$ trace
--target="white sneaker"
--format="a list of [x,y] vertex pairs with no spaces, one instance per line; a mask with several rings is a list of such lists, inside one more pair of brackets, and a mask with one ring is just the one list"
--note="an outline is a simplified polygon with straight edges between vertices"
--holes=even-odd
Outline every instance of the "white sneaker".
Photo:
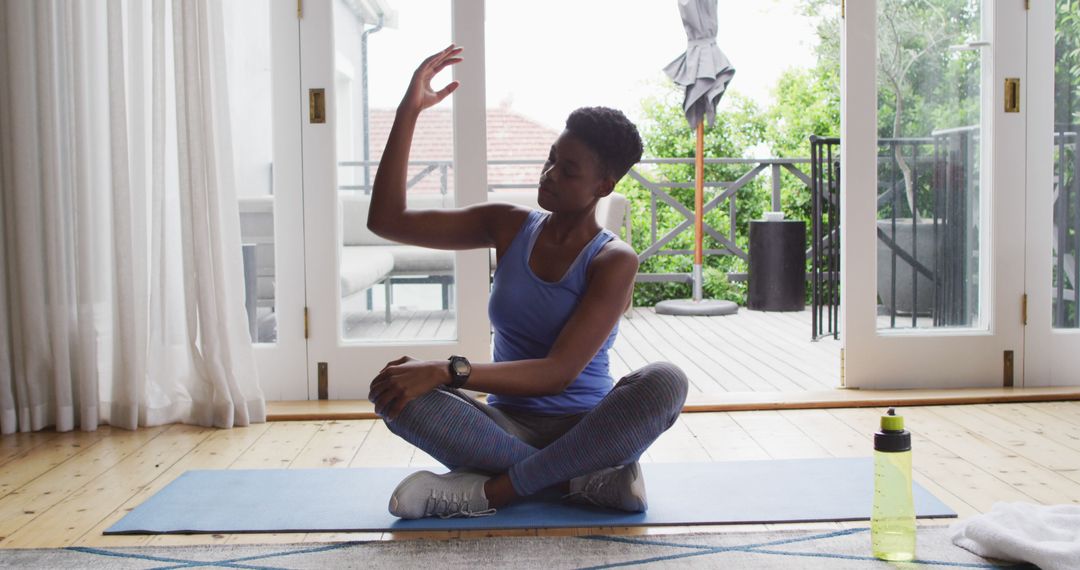
[[489,479],[487,475],[465,470],[455,470],[448,473],[439,475],[426,471],[414,473],[405,478],[394,491],[389,502],[389,512],[395,516],[405,519],[415,519],[434,516],[442,518],[487,516],[494,514],[495,510],[488,507],[488,501],[484,493],[484,483]]
[[639,463],[635,462],[624,466],[607,468],[570,480],[570,492],[563,497],[573,502],[588,504],[631,512],[644,512],[648,509],[644,482]]

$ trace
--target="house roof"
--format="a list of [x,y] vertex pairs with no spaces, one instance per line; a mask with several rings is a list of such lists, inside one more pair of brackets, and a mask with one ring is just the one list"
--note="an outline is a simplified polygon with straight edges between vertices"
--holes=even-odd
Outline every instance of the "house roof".
[[[487,155],[489,160],[544,160],[559,133],[507,108],[487,109]],[[419,117],[409,161],[453,161],[452,116],[450,108],[438,107],[424,111]],[[539,177],[541,164],[526,165],[489,165],[488,185],[522,184],[534,189]],[[371,156],[373,161],[380,160],[395,114],[394,109],[372,109],[370,113],[371,131]],[[409,190],[409,192],[439,192],[441,188],[440,172],[436,170],[428,174]],[[453,169],[449,168],[447,178],[447,192],[453,192]],[[424,170],[425,166],[409,166],[410,179]]]

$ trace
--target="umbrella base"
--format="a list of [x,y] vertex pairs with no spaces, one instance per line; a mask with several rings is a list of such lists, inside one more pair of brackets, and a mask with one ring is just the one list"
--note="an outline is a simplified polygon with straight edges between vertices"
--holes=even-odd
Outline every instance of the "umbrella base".
[[739,306],[734,302],[723,300],[705,300],[697,301],[685,299],[683,300],[665,300],[655,305],[654,309],[657,314],[681,316],[722,316],[736,314]]

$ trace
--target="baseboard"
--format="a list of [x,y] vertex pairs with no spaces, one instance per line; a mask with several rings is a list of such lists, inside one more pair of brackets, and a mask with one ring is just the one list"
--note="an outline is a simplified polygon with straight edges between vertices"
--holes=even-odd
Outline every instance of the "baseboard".
[[[1080,400],[1080,387],[1046,387],[1042,388],[994,388],[931,390],[874,390],[842,389],[806,392],[738,392],[689,394],[683,413],[800,409],[952,405]],[[366,400],[316,400],[312,401],[268,401],[268,421],[294,421],[378,419],[372,403]]]
[[796,409],[950,405],[1080,400],[1080,387],[1046,387],[1042,388],[984,388],[933,390],[929,389],[891,390],[840,389],[824,391],[790,392],[737,392],[714,394],[690,394],[683,412],[707,412]]

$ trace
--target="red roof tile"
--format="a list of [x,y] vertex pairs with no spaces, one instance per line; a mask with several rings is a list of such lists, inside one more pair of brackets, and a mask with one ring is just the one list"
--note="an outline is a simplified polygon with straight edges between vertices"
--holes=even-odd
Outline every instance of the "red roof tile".
[[[547,157],[550,147],[558,136],[558,132],[535,122],[507,108],[496,108],[487,110],[487,147],[489,160],[542,160]],[[421,114],[414,136],[410,161],[453,161],[452,114],[449,108],[429,109]],[[490,165],[488,171],[488,185],[525,184],[534,187],[539,177],[541,164],[528,165]],[[372,161],[379,161],[396,113],[393,109],[372,109],[370,113]],[[429,173],[408,192],[440,192],[440,174],[437,170]],[[453,171],[451,167],[447,179],[448,192],[453,192]],[[410,178],[420,173],[424,166],[410,166],[409,171]]]

